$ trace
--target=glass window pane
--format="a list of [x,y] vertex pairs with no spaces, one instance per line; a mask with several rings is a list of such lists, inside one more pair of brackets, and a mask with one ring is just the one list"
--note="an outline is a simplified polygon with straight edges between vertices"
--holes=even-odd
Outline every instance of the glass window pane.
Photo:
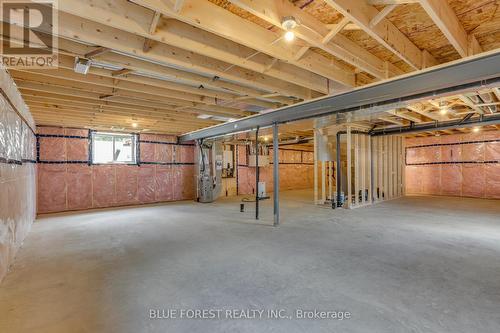
[[135,150],[135,135],[130,135],[107,133],[94,133],[92,138],[93,142],[93,163],[100,164],[105,164],[114,163],[118,164],[127,163],[136,163]]
[[108,163],[113,162],[113,138],[108,135],[104,135],[96,134],[93,138],[93,163]]
[[133,142],[132,137],[128,136],[130,137],[116,137],[115,140],[115,160],[118,162],[129,162],[129,163],[134,161],[133,156]]

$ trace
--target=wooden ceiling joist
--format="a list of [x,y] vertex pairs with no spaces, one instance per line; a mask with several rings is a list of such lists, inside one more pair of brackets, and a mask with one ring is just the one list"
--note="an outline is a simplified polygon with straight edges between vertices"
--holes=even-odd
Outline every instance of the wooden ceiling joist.
[[390,21],[386,18],[382,18],[377,25],[371,27],[370,23],[380,12],[373,6],[367,3],[366,0],[325,0],[325,2],[360,27],[373,38],[378,42],[403,60],[414,69],[417,70],[422,68],[422,51],[406,36]]
[[[195,85],[199,87],[221,89],[231,93],[250,96],[259,99],[278,102],[285,105],[292,104],[300,100],[294,98],[281,95],[275,92],[270,93],[248,85],[244,85],[224,80],[218,77],[207,76],[147,61],[112,52],[109,52],[95,57],[93,60],[108,66],[122,68],[131,68],[136,72],[163,79]],[[70,69],[74,68],[74,62],[73,57],[82,57],[96,48],[65,39],[59,37],[58,41],[59,49],[59,66]],[[266,108],[270,106],[265,105],[255,104]],[[70,56],[72,60],[68,62],[67,56]],[[11,26],[12,30],[20,28]],[[96,67],[91,67],[92,72]],[[60,61],[64,58],[64,62]]]
[[175,91],[124,81],[120,81],[114,82],[114,80],[96,75],[80,76],[79,75],[64,77],[59,77],[50,71],[26,72],[14,70],[12,72],[13,77],[22,81],[35,82],[65,87],[103,94],[119,96],[126,96],[134,98],[154,100],[181,106],[192,106],[200,104],[212,105],[214,109],[216,109],[228,114],[243,115],[246,113],[238,109],[219,106],[217,102],[214,98]]
[[[119,87],[122,82],[126,82],[136,84],[142,84],[143,88],[137,85],[138,91],[149,91],[149,85],[154,90],[161,92],[165,89],[163,95],[179,97],[186,93],[187,100],[196,101],[205,99],[209,105],[212,100],[212,104],[217,104],[220,98],[220,102],[238,100],[239,96],[234,94],[177,83],[133,74],[130,74],[118,77],[114,77],[112,71],[105,69],[92,67],[87,75],[76,73],[70,68],[73,62],[72,57],[59,55],[59,69],[49,71],[43,70],[30,70],[34,73],[81,82],[86,82],[99,84],[110,87]],[[249,96],[245,103],[260,106],[266,108],[275,108],[280,104],[258,100]],[[195,99],[189,97],[194,97]]]
[[110,49],[106,47],[97,47],[96,49],[92,51],[85,54],[84,57],[84,58],[88,58],[88,59],[101,55],[110,51]]
[[[298,2],[287,0],[151,0],[66,0],[59,3],[58,46],[58,70],[12,69],[11,73],[38,124],[87,127],[96,129],[137,131],[141,128],[159,133],[179,134],[255,113],[336,92],[349,90],[354,87],[436,65],[439,61],[450,61],[456,55],[442,37],[434,44],[424,41],[420,32],[414,32],[415,22],[401,22],[413,7],[405,4],[420,4],[429,15],[423,24],[431,29],[430,36],[444,35],[462,57],[482,52],[481,43],[487,47],[484,33],[493,27],[493,23],[473,30],[479,38],[467,34],[471,26],[469,14],[459,20],[447,0],[322,0],[334,10],[317,10],[326,4],[317,1],[300,8]],[[485,89],[460,96],[446,97],[446,111],[439,100],[421,102],[399,109],[389,111],[375,119],[351,123],[365,129],[405,126],[411,122],[423,124],[497,112],[500,101],[500,90]],[[282,21],[285,16],[293,16],[299,24],[293,30],[298,39],[291,42],[285,42]],[[86,76],[74,71],[75,58],[85,58],[91,60],[91,66]],[[23,28],[12,25],[9,43],[24,43]],[[287,134],[310,135],[310,130],[291,131]],[[51,33],[51,27],[41,25],[37,32]],[[23,22],[16,12],[10,19],[19,25]],[[440,135],[454,132],[441,130]],[[365,31],[344,32],[353,29]]]
[[118,101],[130,104],[143,105],[147,103],[152,106],[165,109],[175,109],[177,107],[185,107],[191,110],[195,110],[199,114],[210,114],[215,116],[232,117],[239,117],[242,111],[238,110],[238,113],[233,112],[232,108],[230,112],[223,111],[229,108],[185,102],[178,100],[163,98],[150,97],[149,99],[139,93],[135,93],[130,91],[116,90],[111,93],[103,89],[98,89],[90,87],[84,87],[88,90],[81,89],[86,85],[79,84],[78,87],[72,86],[63,86],[51,84],[46,82],[26,81],[19,80],[18,85],[20,89],[57,94],[72,97],[79,97],[102,100],[101,96],[107,96],[108,98],[117,98]]
[[[294,30],[298,37],[304,40],[312,46],[319,48],[360,69],[380,79],[386,78],[383,61],[372,54],[341,34],[336,33],[328,43],[323,43],[324,39],[332,32],[332,29],[318,20],[318,19],[286,0],[269,1],[265,0],[232,0],[231,2],[275,26],[280,26],[283,17],[290,15],[296,18],[300,23]],[[396,67],[390,65],[391,76],[399,75],[403,72]],[[144,3],[143,0],[134,2]]]
[[455,13],[447,1],[439,0],[420,0],[419,2],[424,9],[459,54],[463,57],[481,52],[481,47],[474,36],[468,36],[467,33],[460,22]]
[[[249,70],[221,61],[165,44],[160,43],[148,52],[143,51],[144,38],[134,34],[113,28],[68,14],[59,13],[59,36],[68,39],[96,45],[105,45],[111,49],[122,53],[136,56],[145,61],[177,66],[193,70],[210,75],[225,78],[229,80],[273,92],[278,92],[285,96],[293,96],[304,99],[319,96],[310,89],[268,75],[277,69],[276,67],[264,74]],[[200,42],[198,48],[204,50],[208,49]],[[39,29],[45,32],[49,31],[46,26]],[[302,80],[308,80],[307,74]],[[179,38],[185,42],[185,38]]]
[[[259,72],[264,70],[269,60],[269,56],[283,60],[283,64],[266,73],[271,76],[306,87],[322,93],[327,93],[326,86],[326,78],[346,82],[348,74],[331,67],[320,55],[305,57],[297,62],[291,58],[292,50],[280,43],[272,44],[279,36],[272,32],[256,25],[228,12],[216,5],[205,1],[187,1],[179,13],[175,12],[166,2],[160,1],[148,9],[123,0],[109,0],[113,5],[113,11],[107,10],[107,3],[96,2],[89,0],[66,0],[59,5],[59,10],[98,23],[147,38],[163,44],[167,41],[169,45],[210,57]],[[169,24],[168,29],[157,29],[156,34],[150,34],[148,29],[152,11],[177,19],[183,18],[188,24],[172,20]],[[181,14],[185,12],[195,14],[195,9],[199,15],[189,20]],[[249,58],[247,57],[256,51],[263,53]],[[354,83],[354,75],[351,73],[349,82]],[[205,31],[208,26],[212,26],[211,33]],[[201,20],[203,23],[191,24]],[[217,21],[211,18],[217,16]]]
[[114,71],[112,72],[112,76],[115,77],[120,77],[122,76],[130,73],[134,71],[133,70],[128,68],[122,68],[124,69]]
[[348,86],[354,86],[354,73],[333,66],[320,55],[314,52],[296,61],[293,55],[301,48],[294,43],[287,43],[283,41],[278,41],[282,36],[242,18],[208,1],[185,0],[182,10],[175,12],[167,2],[159,0],[139,0],[132,2],[153,10],[157,10],[170,17],[207,31],[224,38],[233,41],[257,51],[316,74]]
[[369,24],[370,27],[373,28],[375,26],[383,19],[393,10],[398,6],[395,4],[385,6],[374,18],[372,18]]

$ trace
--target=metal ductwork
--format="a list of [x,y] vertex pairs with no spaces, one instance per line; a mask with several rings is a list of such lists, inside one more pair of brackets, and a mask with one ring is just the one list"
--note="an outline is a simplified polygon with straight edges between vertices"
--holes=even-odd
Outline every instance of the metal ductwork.
[[446,65],[431,68],[415,73],[359,88],[349,91],[327,96],[247,117],[185,134],[180,137],[181,142],[217,137],[233,133],[248,131],[258,127],[263,128],[269,127],[275,124],[280,124],[298,120],[315,118],[323,116],[330,116],[339,123],[349,122],[366,119],[369,115],[377,115],[392,109],[405,107],[416,102],[432,98],[448,96],[473,90],[478,90],[500,86],[500,51],[483,54]]
[[195,170],[197,189],[197,200],[200,202],[207,203],[212,202],[220,196],[222,187],[223,152],[222,142],[218,141],[205,142],[201,140],[197,142],[195,154]]

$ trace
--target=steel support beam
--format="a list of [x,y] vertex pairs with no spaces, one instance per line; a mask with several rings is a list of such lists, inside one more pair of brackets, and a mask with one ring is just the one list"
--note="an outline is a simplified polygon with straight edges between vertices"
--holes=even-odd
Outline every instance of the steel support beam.
[[278,227],[280,218],[279,209],[279,189],[280,191],[279,184],[279,140],[278,125],[276,122],[273,126],[273,180],[274,184],[273,188],[274,210],[274,221],[273,225]]
[[300,103],[233,121],[188,133],[180,137],[181,142],[210,137],[215,137],[237,132],[247,131],[258,127],[268,127],[275,123],[284,123],[298,120],[330,115],[336,115],[339,121],[347,121],[345,113],[349,113],[354,117],[379,113],[423,100],[457,93],[475,89],[494,87],[500,85],[500,51],[492,51],[472,58],[468,58],[445,65],[430,68],[414,74],[410,74],[345,92]]
[[377,130],[371,131],[370,135],[374,136],[391,135],[403,134],[421,132],[437,130],[444,130],[469,127],[480,125],[482,126],[491,125],[496,125],[500,124],[500,114],[494,114],[496,115],[486,116],[480,117],[476,119],[471,119],[463,120],[465,119],[442,122],[436,122],[431,124],[419,125],[387,129]]

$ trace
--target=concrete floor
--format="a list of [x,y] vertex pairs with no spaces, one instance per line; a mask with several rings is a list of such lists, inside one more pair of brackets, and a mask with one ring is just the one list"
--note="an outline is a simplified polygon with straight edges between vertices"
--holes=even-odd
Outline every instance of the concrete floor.
[[[278,228],[271,227],[271,200],[264,203],[264,218],[258,222],[252,219],[253,209],[240,214],[237,199],[225,200],[216,204],[174,203],[162,205],[58,215],[39,219],[34,225],[10,272],[0,286],[0,332],[330,332],[500,332],[500,201],[438,197],[409,197],[355,210],[334,210],[314,206],[309,203],[310,193],[304,191],[282,192],[283,224]],[[257,319],[149,319],[149,309],[285,309],[291,319]],[[296,309],[349,311],[353,318],[340,321],[331,319],[313,320],[293,318]]]

